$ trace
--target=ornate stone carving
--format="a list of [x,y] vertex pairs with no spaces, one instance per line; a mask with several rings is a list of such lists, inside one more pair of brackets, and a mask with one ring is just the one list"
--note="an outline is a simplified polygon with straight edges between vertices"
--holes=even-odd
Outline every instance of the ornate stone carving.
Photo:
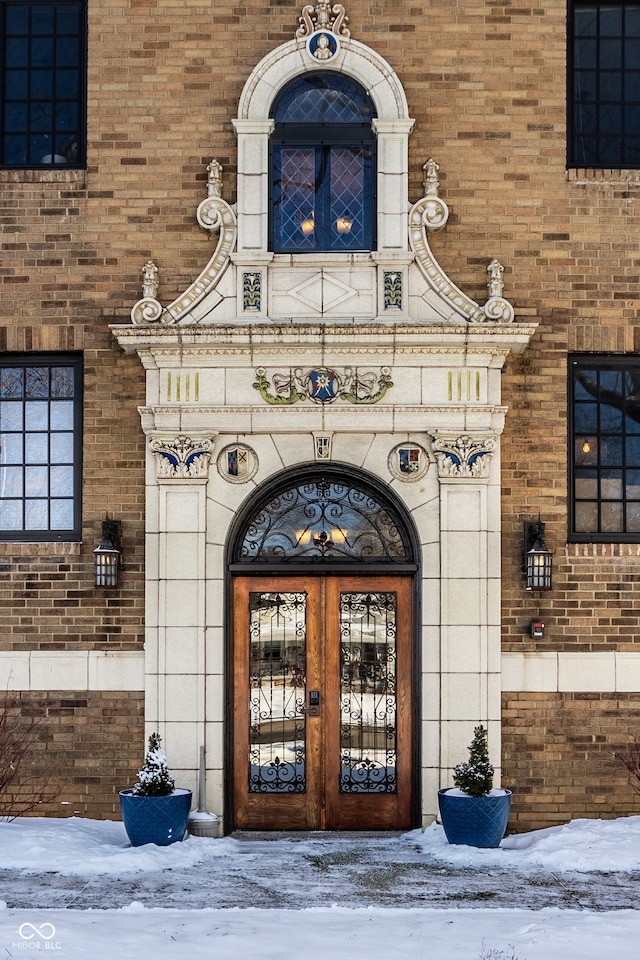
[[416,262],[424,278],[437,295],[448,302],[455,311],[470,323],[490,322],[511,323],[514,316],[513,306],[502,296],[502,266],[494,259],[489,266],[489,298],[484,308],[461,291],[446,275],[431,252],[427,237],[427,233],[439,231],[445,226],[449,214],[448,207],[438,195],[439,181],[438,177],[439,165],[431,158],[424,164],[425,178],[423,182],[425,196],[414,205],[409,214],[409,238],[411,247],[416,257]]
[[142,288],[143,294],[143,298],[147,298],[156,299],[159,284],[158,275],[159,271],[157,265],[151,260],[147,261],[142,269],[143,277],[143,283]]
[[158,479],[201,479],[207,477],[214,442],[209,438],[203,438],[193,439],[187,436],[180,435],[174,438],[162,437],[155,437],[150,440],[150,447],[156,460],[156,471]]
[[304,6],[299,21],[300,25],[296,32],[296,38],[305,38],[317,31],[328,31],[347,39],[351,36],[347,26],[349,19],[346,15],[345,7],[341,4],[337,3],[332,6],[330,0],[319,0],[316,5],[309,4]]
[[433,448],[437,463],[440,478],[487,478],[489,474],[489,467],[496,444],[495,439],[490,437],[479,439],[464,434],[457,437],[440,435],[435,435],[433,441]]
[[207,293],[214,289],[228,266],[236,241],[236,218],[230,206],[222,198],[221,165],[213,159],[207,167],[207,186],[208,196],[199,204],[196,215],[199,226],[211,236],[218,236],[215,250],[208,264],[197,278],[180,296],[164,309],[156,299],[146,296],[135,304],[131,313],[131,319],[134,324],[152,323],[158,321],[163,324],[169,325],[178,324]]
[[400,271],[384,271],[384,310],[395,308],[401,311],[403,306],[402,275]]
[[379,374],[372,371],[361,371],[357,368],[346,368],[341,372],[329,368],[319,367],[305,370],[299,367],[287,371],[272,373],[271,383],[266,375],[266,371],[263,367],[256,370],[256,380],[253,385],[267,403],[274,405],[288,405],[308,399],[318,404],[329,404],[339,399],[355,404],[374,404],[383,398],[386,393],[393,385],[389,367],[382,367]]

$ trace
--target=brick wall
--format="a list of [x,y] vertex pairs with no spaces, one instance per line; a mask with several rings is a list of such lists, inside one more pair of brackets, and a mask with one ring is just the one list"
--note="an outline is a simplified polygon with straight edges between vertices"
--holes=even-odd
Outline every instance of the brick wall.
[[[110,338],[108,323],[127,321],[131,305],[141,296],[141,266],[151,257],[160,267],[159,298],[167,304],[195,278],[210,257],[211,241],[195,224],[195,208],[205,194],[205,166],[214,155],[222,164],[226,200],[235,200],[236,142],[231,123],[243,85],[258,60],[277,44],[293,37],[302,6],[298,0],[175,3],[170,0],[89,0],[88,163],[86,171],[0,171],[0,350],[83,350],[85,361],[83,543],[69,548],[0,546],[1,649],[141,646],[143,621],[144,447],[137,409],[144,401],[144,375],[137,358],[124,356]],[[503,378],[503,402],[510,408],[502,447],[504,637],[506,650],[629,650],[637,648],[638,558],[634,549],[579,555],[566,547],[566,350],[628,351],[638,349],[640,182],[634,175],[565,173],[565,3],[488,4],[474,0],[457,5],[437,0],[422,6],[352,0],[346,6],[353,38],[373,46],[399,73],[416,123],[409,151],[410,199],[422,197],[422,164],[432,155],[440,165],[440,192],[452,211],[446,230],[431,237],[432,250],[447,274],[472,298],[486,299],[486,264],[495,256],[504,264],[505,294],[516,306],[516,320],[538,320],[539,330],[524,356],[509,359]],[[125,570],[117,597],[91,589],[92,552],[105,511],[123,521]],[[525,593],[522,572],[522,522],[541,514],[555,561],[554,591],[537,599]],[[542,743],[546,730],[541,701],[528,712],[533,740]],[[589,794],[585,778],[564,804],[567,815],[579,814]],[[529,620],[543,616],[548,634],[540,647],[525,635]],[[562,722],[580,724],[584,702],[565,697]],[[505,733],[505,769],[516,773],[512,733],[508,724]],[[622,712],[618,733],[633,732],[634,715]],[[106,727],[103,735],[115,746],[118,736]],[[605,701],[588,701],[598,713]]]
[[[118,790],[133,786],[144,757],[144,706],[142,693],[107,692],[97,693],[52,691],[47,693],[16,693],[10,695],[10,703],[20,710],[27,725],[34,717],[38,720],[32,747],[21,768],[21,773],[31,777],[33,764],[49,778],[48,792],[57,796],[33,811],[32,815],[49,816],[87,816],[93,818],[120,819]],[[25,786],[20,780],[12,785],[24,798],[42,781],[37,778]],[[8,791],[7,800],[12,801],[12,791]]]
[[636,694],[578,693],[566,694],[538,693],[503,693],[503,786],[513,790],[512,808],[509,826],[510,832],[542,828],[563,823],[573,818],[612,817],[640,813],[640,798],[632,791],[624,766],[613,756],[628,746],[628,730],[640,730],[640,703]]

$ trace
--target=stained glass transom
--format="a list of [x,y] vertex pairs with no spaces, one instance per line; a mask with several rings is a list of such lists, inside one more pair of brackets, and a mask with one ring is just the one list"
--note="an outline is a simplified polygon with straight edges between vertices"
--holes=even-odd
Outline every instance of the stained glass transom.
[[357,83],[342,75],[330,74],[316,74],[297,79],[284,90],[277,99],[271,114],[277,123],[361,123],[369,121],[375,114],[373,105],[365,90]]

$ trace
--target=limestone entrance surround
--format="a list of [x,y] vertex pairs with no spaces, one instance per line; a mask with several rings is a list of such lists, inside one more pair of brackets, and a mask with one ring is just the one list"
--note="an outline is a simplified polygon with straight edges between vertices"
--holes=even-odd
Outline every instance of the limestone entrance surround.
[[[225,816],[225,679],[234,665],[225,661],[227,547],[234,518],[251,493],[288,468],[327,459],[373,475],[393,489],[413,523],[421,545],[419,649],[421,669],[417,709],[422,823],[436,815],[438,787],[449,784],[449,769],[464,756],[474,724],[488,724],[492,759],[500,757],[500,439],[507,410],[501,405],[500,372],[508,354],[523,352],[537,325],[514,322],[513,306],[503,296],[502,265],[487,255],[488,299],[481,306],[448,279],[429,248],[429,234],[446,226],[449,208],[439,194],[438,165],[432,157],[424,165],[424,196],[409,206],[406,145],[413,125],[401,85],[393,69],[378,53],[344,33],[334,16],[317,24],[321,3],[293,39],[265,56],[247,80],[233,124],[238,138],[237,209],[223,200],[223,171],[215,161],[209,165],[207,195],[198,206],[197,221],[216,243],[209,262],[181,296],[164,308],[157,296],[162,287],[162,264],[145,264],[143,297],[132,309],[132,322],[111,327],[122,349],[137,353],[146,371],[146,404],[139,412],[147,443],[146,598],[146,718],[149,729],[160,729],[173,770],[184,785],[195,787],[200,744],[207,746],[207,808]],[[363,253],[275,255],[268,249],[270,105],[283,86],[301,73],[320,69],[343,71],[363,85],[374,101],[377,160],[377,248]],[[320,29],[335,36],[337,42],[314,47],[309,41]],[[313,57],[313,49],[332,50],[331,59]]]

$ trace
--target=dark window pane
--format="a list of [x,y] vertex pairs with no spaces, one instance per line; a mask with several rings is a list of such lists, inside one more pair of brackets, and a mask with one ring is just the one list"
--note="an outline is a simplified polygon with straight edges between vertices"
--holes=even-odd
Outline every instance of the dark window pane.
[[54,52],[53,38],[49,37],[34,37],[31,42],[31,67],[49,67],[53,66],[53,50]]
[[44,34],[48,35],[52,34],[54,27],[54,4],[35,4],[32,9],[32,31],[33,35]]
[[600,87],[599,94],[601,100],[611,100],[620,101],[622,94],[622,74],[617,72],[615,73],[604,72],[600,74]]
[[5,48],[5,59],[6,67],[10,68],[15,67],[24,67],[29,61],[29,43],[27,39],[22,38],[13,38],[7,40]]
[[627,437],[626,442],[626,464],[630,467],[640,467],[640,438],[636,436],[637,437]]
[[624,32],[626,37],[640,37],[640,7],[631,7],[626,9],[625,22],[625,28]]
[[77,97],[79,90],[79,71],[76,69],[61,69],[56,71],[55,78],[55,96],[61,98]]
[[576,430],[580,433],[596,433],[598,429],[598,405],[594,403],[590,404],[583,403],[576,405],[575,413],[575,424]]
[[597,7],[577,7],[574,16],[574,24],[575,22],[574,32],[576,36],[595,36],[597,32]]
[[600,14],[600,34],[603,36],[612,36],[619,37],[622,33],[622,7],[610,7],[612,8],[602,7]]
[[33,70],[31,74],[31,94],[33,98],[48,99],[53,96],[54,74],[53,70]]
[[60,68],[77,67],[79,60],[79,50],[74,38],[58,38],[56,42],[56,66]]
[[7,100],[24,99],[28,97],[29,73],[25,70],[12,70],[6,72],[6,79],[5,88]]
[[29,9],[27,4],[19,4],[17,5],[11,5],[7,7],[6,16],[6,29],[7,35],[20,34],[24,34],[28,32]]
[[614,106],[609,104],[605,104],[599,108],[599,129],[602,134],[620,133],[622,127],[622,112],[620,107]]

